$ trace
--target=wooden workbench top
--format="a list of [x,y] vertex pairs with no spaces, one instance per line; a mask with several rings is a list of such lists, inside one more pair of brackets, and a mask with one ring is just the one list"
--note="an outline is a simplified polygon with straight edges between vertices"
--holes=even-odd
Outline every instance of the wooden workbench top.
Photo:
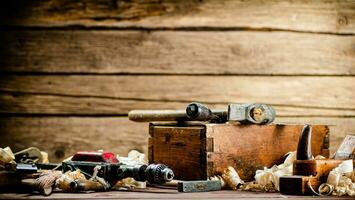
[[[301,199],[315,199],[313,198],[322,199],[339,199],[339,197],[323,197],[301,196],[290,196],[282,195],[278,193],[264,193],[256,192],[226,191],[228,190],[221,191],[198,193],[180,193],[173,189],[147,188],[149,189],[130,191],[119,191],[99,192],[77,193],[69,193],[55,192],[48,197],[43,196],[35,194],[4,193],[0,194],[0,199],[247,199],[262,199],[266,198],[271,199],[280,199],[284,198]],[[343,197],[340,199],[355,199],[350,197]]]

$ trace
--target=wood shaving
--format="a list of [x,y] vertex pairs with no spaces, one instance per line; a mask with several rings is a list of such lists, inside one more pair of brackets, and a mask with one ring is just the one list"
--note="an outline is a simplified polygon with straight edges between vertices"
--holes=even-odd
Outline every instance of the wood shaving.
[[6,147],[4,148],[0,148],[0,165],[5,165],[5,164],[10,162],[16,159],[15,158],[15,157],[10,147]]
[[347,196],[345,195],[351,196],[355,196],[355,184],[354,179],[355,179],[354,175],[353,164],[353,160],[347,160],[342,162],[339,166],[333,169],[329,174],[327,179],[327,183],[335,187],[333,193],[333,195],[340,196]]
[[239,185],[243,184],[244,182],[239,176],[235,169],[233,167],[229,166],[223,172],[222,177],[226,184],[228,188],[229,188],[233,190],[237,190]]
[[289,153],[283,164],[278,165],[274,165],[274,166],[270,168],[266,168],[266,167],[262,170],[257,170],[256,173],[255,178],[255,182],[261,186],[258,188],[261,188],[266,191],[271,191],[275,190],[279,191],[279,178],[282,176],[287,176],[292,175],[293,169],[293,161],[296,160],[296,152],[294,151]]

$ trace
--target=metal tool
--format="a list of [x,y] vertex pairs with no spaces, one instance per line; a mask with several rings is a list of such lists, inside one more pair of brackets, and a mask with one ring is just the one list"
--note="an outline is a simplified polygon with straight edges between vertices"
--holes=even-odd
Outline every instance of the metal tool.
[[186,114],[188,118],[192,121],[210,121],[222,123],[226,121],[227,117],[227,111],[221,110],[213,110],[213,111],[206,106],[202,104],[194,102],[193,102],[186,107]]
[[8,171],[12,171],[15,172],[19,174],[29,174],[38,172],[38,169],[36,165],[34,164],[23,163],[19,163],[11,162],[12,163],[8,163],[5,165],[5,169]]
[[228,121],[233,122],[238,122],[246,124],[264,124],[271,123],[275,118],[275,110],[271,106],[264,104],[229,104],[228,109],[224,110],[213,110],[204,105],[199,103],[193,102],[187,106],[185,111],[181,110],[134,110],[129,112],[128,116],[130,120],[138,122],[163,121],[208,121],[214,123],[224,123]]
[[266,124],[270,123],[274,121],[276,115],[275,111],[270,105],[262,104],[229,104],[228,109],[228,121],[236,121],[241,123],[250,124]]
[[43,156],[38,148],[34,147],[30,147],[30,148],[25,149],[15,153],[14,152],[15,160],[18,163],[42,163],[43,161]]
[[72,160],[62,162],[62,172],[70,171],[74,171],[78,169],[89,179],[93,175],[94,169],[98,167],[98,171],[97,176],[102,178],[113,186],[117,181],[128,177],[132,177],[137,181],[147,181],[151,184],[160,184],[171,181],[174,176],[173,170],[162,164],[138,165],[127,165],[119,162],[115,157],[113,153],[107,152],[78,152],[73,156]]
[[201,181],[184,181],[178,182],[178,191],[181,192],[201,192],[216,191],[221,190],[221,182],[217,180],[205,180]]
[[349,159],[355,159],[355,135],[346,135],[343,141],[336,152],[335,153],[332,157],[332,158],[337,159],[344,159],[342,160]]

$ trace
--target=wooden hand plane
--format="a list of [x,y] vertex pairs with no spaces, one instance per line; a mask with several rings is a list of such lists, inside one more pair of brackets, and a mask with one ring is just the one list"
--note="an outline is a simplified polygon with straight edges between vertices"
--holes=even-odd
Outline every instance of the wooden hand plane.
[[343,162],[343,160],[325,159],[315,160],[312,154],[311,149],[312,127],[309,125],[305,125],[301,133],[298,144],[297,150],[297,154],[296,159],[293,164],[293,175],[280,177],[280,193],[284,194],[293,195],[308,195],[312,194],[311,186],[314,190],[318,190],[318,188],[322,183],[326,182],[329,172]]

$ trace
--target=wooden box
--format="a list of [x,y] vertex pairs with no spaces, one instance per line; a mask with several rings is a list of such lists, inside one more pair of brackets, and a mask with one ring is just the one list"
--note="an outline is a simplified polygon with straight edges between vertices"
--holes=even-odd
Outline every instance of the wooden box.
[[[242,179],[247,181],[254,179],[255,171],[264,167],[269,167],[282,162],[282,157],[290,151],[296,151],[299,137],[303,125],[285,125],[281,124],[261,125],[206,124],[199,123],[191,124],[151,123],[149,129],[150,134],[148,156],[150,163],[162,163],[167,165],[173,169],[175,174],[175,179],[186,180],[203,180],[213,175],[220,174],[226,167],[231,166],[235,168]],[[329,158],[329,128],[325,125],[313,125],[312,144],[312,149],[313,155],[323,155]]]

